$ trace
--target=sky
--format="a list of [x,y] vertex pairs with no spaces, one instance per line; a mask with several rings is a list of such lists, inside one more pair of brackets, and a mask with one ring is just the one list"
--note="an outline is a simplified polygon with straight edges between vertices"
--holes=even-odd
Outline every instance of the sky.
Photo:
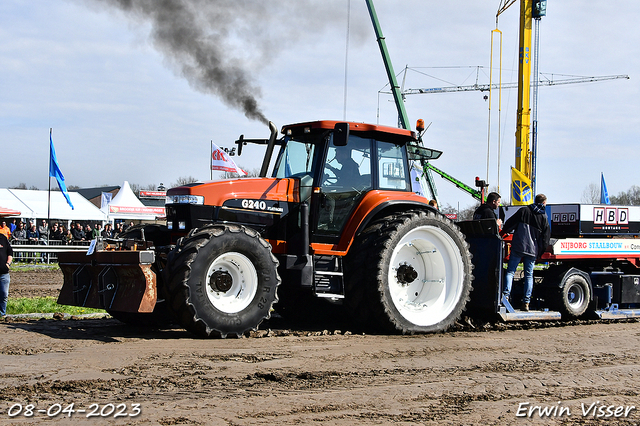
[[[67,185],[86,187],[121,184],[125,180],[140,186],[170,184],[185,176],[208,181],[211,142],[230,149],[241,134],[248,138],[268,138],[267,119],[281,125],[321,119],[342,120],[397,125],[397,114],[391,96],[386,94],[387,77],[364,0],[173,0],[171,12],[152,10],[153,0],[134,0],[130,10],[119,0],[2,0],[0,6],[0,144],[4,161],[0,173],[0,187],[26,186],[48,189],[49,129]],[[640,155],[640,61],[637,24],[640,20],[640,2],[632,0],[608,1],[548,0],[547,15],[540,22],[539,70],[547,77],[629,75],[630,79],[540,87],[538,105],[537,192],[544,192],[551,203],[579,203],[587,186],[599,183],[603,172],[611,196],[640,184],[640,171],[636,164]],[[405,90],[489,82],[492,30],[496,29],[497,0],[443,2],[428,0],[376,0],[375,5],[393,65]],[[516,90],[503,90],[501,105],[493,93],[490,110],[482,92],[406,95],[406,108],[412,125],[420,117],[430,126],[424,137],[425,145],[445,152],[433,165],[472,186],[476,175],[486,180],[508,200],[510,171],[515,155]],[[516,82],[518,2],[499,16],[497,27],[502,33],[502,81]],[[463,207],[475,204],[473,198],[436,176],[440,203]],[[249,171],[260,167],[263,149],[248,146],[235,161]],[[494,44],[494,83],[498,73],[498,44]],[[184,16],[195,19],[173,27]],[[196,37],[206,47],[189,45]],[[201,72],[203,62],[212,72]]]

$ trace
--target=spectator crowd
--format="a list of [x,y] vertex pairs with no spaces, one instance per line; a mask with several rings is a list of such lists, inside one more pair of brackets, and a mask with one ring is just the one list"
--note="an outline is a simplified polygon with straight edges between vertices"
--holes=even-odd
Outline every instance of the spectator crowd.
[[90,241],[99,237],[106,238],[116,238],[127,229],[134,225],[132,221],[128,226],[123,222],[118,223],[114,226],[110,223],[105,224],[103,229],[102,223],[97,223],[93,224],[89,223],[72,222],[68,230],[63,223],[53,222],[50,227],[46,219],[42,219],[38,225],[30,220],[24,222],[20,219],[11,219],[7,221],[4,217],[0,223],[0,234],[4,234],[12,244],[32,244],[45,243],[51,241],[60,241],[60,244],[73,244],[83,241]]

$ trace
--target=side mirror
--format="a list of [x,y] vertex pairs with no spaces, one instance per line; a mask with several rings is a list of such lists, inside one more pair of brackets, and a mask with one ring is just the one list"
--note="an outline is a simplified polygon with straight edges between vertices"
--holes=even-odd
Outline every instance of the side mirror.
[[335,124],[334,128],[333,137],[333,146],[346,146],[349,138],[349,123],[344,122],[340,122]]

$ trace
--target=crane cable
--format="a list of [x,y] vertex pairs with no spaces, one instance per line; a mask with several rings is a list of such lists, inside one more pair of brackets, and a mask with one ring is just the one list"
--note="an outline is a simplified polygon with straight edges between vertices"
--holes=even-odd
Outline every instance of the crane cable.
[[499,193],[500,183],[500,163],[501,141],[500,135],[501,119],[502,86],[502,32],[498,29],[496,24],[496,29],[491,31],[491,51],[489,81],[488,131],[487,138],[487,172],[486,181],[489,182],[490,158],[491,123],[491,107],[492,97],[493,71],[493,62],[494,56],[493,52],[494,42],[494,37],[497,33],[499,36],[499,61],[498,108],[498,145],[497,150],[498,154],[497,159],[497,169],[498,174],[497,179],[497,190]]
[[499,64],[498,105],[497,160],[497,192],[500,193],[500,163],[502,150],[501,141],[501,115],[502,93],[502,57],[503,33],[498,28],[498,20],[500,15],[507,9],[517,1],[515,0],[501,0],[496,16],[496,28],[491,33],[491,49],[489,85],[488,129],[487,144],[487,174],[486,181],[489,182],[490,158],[491,123],[491,106],[492,88],[493,60],[494,34],[499,33]]

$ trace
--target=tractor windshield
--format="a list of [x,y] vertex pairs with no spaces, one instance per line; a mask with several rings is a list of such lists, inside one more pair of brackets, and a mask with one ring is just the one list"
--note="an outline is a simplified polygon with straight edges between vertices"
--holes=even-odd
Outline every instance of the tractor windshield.
[[315,145],[311,143],[298,141],[289,139],[281,152],[275,169],[274,176],[278,178],[301,177],[306,174],[310,176],[312,172],[313,158]]

